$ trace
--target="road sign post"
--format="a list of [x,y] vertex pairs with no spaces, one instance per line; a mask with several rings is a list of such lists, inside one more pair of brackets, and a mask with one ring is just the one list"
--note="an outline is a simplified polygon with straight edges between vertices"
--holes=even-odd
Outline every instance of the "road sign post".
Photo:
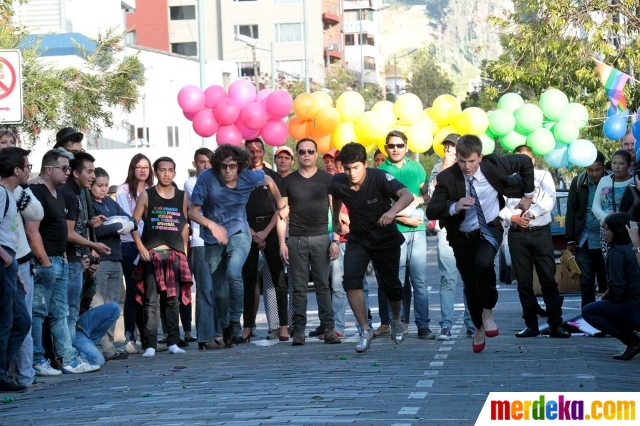
[[19,50],[0,50],[0,124],[20,124],[23,120],[23,106],[22,83],[21,55]]

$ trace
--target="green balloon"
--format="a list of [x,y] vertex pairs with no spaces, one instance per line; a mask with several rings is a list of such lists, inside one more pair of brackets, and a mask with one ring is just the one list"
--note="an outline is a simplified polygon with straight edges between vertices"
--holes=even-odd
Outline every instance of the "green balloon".
[[516,124],[514,128],[514,131],[522,135],[526,136],[533,132],[528,129],[524,128],[523,128],[517,124]]
[[570,103],[565,110],[565,114],[563,118],[573,120],[578,124],[578,128],[580,129],[584,128],[587,124],[589,119],[589,113],[587,109],[581,104],[577,103]]
[[495,139],[490,136],[486,134],[481,134],[479,137],[482,143],[482,155],[487,155],[493,153],[495,149]]
[[521,96],[515,93],[506,93],[499,99],[498,104],[498,109],[505,110],[512,112],[516,111],[519,108],[524,105],[524,101]]
[[529,146],[535,155],[540,156],[544,156],[552,152],[555,148],[555,141],[553,133],[549,130],[544,128],[540,128],[527,136],[527,146]]
[[491,138],[495,138],[499,136],[495,134],[490,130],[492,129],[488,128],[487,129],[485,132],[485,134]]
[[489,118],[489,129],[494,135],[499,136],[504,136],[514,130],[515,124],[515,119],[513,115],[510,111],[504,110],[496,110]]
[[526,145],[527,137],[514,131],[500,138],[500,142],[503,148],[508,151],[511,152],[517,147],[521,145]]
[[549,89],[542,94],[539,102],[539,106],[545,116],[551,120],[556,121],[560,120],[566,114],[566,109],[569,104],[567,96],[561,91],[557,89]]
[[555,121],[544,121],[543,124],[543,128],[549,129],[549,130],[553,131],[553,129],[557,122]]
[[578,139],[579,134],[579,130],[578,123],[568,118],[565,118],[557,122],[553,129],[553,133],[557,141],[565,144],[569,144],[573,142]]
[[525,104],[515,111],[514,115],[517,127],[525,132],[522,134],[529,134],[542,127],[543,117],[542,110],[537,105],[531,104]]

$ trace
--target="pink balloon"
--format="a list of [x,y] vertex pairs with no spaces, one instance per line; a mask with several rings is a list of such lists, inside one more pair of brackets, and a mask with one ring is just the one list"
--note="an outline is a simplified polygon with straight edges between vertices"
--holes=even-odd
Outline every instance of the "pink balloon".
[[257,138],[260,136],[261,130],[259,129],[256,130],[247,128],[246,125],[245,127],[239,119],[235,124],[236,126],[240,131],[244,140],[248,140]]
[[190,121],[192,121],[194,117],[197,113],[188,113],[184,111],[183,110],[183,115]]
[[274,92],[274,90],[269,88],[266,88],[259,91],[256,96],[255,102],[261,103],[261,104],[265,105],[266,101],[266,100],[270,94]]
[[240,107],[237,101],[229,98],[226,98],[219,101],[214,110],[214,114],[218,122],[222,125],[230,125],[234,123],[238,120],[240,112]]
[[220,126],[216,135],[216,140],[218,144],[228,144],[238,146],[242,144],[242,135],[240,131],[235,124],[230,124],[232,125]]
[[189,85],[184,87],[179,91],[177,100],[179,105],[184,112],[191,113],[196,113],[201,110],[205,107],[205,95],[203,91],[198,87],[193,85]]
[[227,98],[227,94],[225,89],[221,86],[217,85],[212,85],[207,88],[204,92],[205,96],[205,107],[212,109],[214,109],[220,100]]
[[293,100],[290,94],[283,90],[276,90],[267,97],[266,104],[266,110],[269,115],[273,118],[277,118],[278,119],[286,117],[291,111],[293,107]]
[[228,92],[228,97],[235,100],[239,103],[241,108],[248,103],[255,101],[256,93],[254,85],[249,81],[244,79],[240,79],[233,82],[230,86]]
[[210,137],[214,135],[218,130],[219,126],[214,116],[213,112],[209,109],[204,109],[199,112],[193,117],[193,128],[196,133],[197,134],[202,137]]
[[288,126],[283,120],[271,118],[268,121],[262,129],[261,134],[262,138],[264,142],[271,146],[279,146],[283,145],[286,141],[288,137]]
[[239,121],[243,124],[250,129],[261,129],[267,122],[269,118],[266,112],[265,108],[262,104],[255,102],[250,102],[241,109],[240,114]]

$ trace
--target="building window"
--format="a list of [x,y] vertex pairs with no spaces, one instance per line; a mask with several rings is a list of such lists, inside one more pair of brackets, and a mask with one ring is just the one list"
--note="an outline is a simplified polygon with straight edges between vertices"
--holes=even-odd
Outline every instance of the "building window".
[[363,11],[355,10],[350,10],[348,11],[344,11],[344,21],[359,21],[360,17],[364,20],[374,21],[374,12],[370,10],[361,10]]
[[228,89],[231,83],[231,73],[222,72],[223,83],[223,87],[226,89]]
[[[149,131],[148,127],[144,129],[140,127],[138,128],[137,129],[137,138],[146,140],[148,143],[149,139]],[[145,134],[144,130],[146,130],[146,137],[145,139],[144,132]]]
[[276,67],[278,72],[283,72],[291,76],[304,77],[304,60],[293,60],[291,61],[278,61]]
[[374,58],[369,56],[365,56],[364,59],[364,68],[368,70],[375,70],[375,60]]
[[275,0],[275,4],[298,4],[302,3],[302,0]]
[[127,31],[124,37],[124,41],[125,45],[133,45],[137,44],[136,41],[137,40],[136,35],[136,31],[134,30],[129,30],[131,31]]
[[[241,77],[252,77],[255,75],[254,72],[254,66],[253,62],[241,62],[237,64],[238,66],[238,75]],[[260,74],[260,63],[258,62],[257,66],[258,70],[258,74]]]
[[184,42],[182,43],[171,43],[171,49],[172,53],[180,54],[187,56],[197,56],[197,42]]
[[285,24],[275,24],[275,42],[303,42],[303,23],[287,23]]
[[258,29],[258,25],[237,25],[235,26],[234,27],[234,34],[237,35],[241,35],[249,37],[254,39],[258,39],[259,37]]
[[167,129],[168,143],[168,147],[179,147],[179,128],[176,126],[168,126]]
[[370,35],[364,35],[363,38],[363,44],[374,46],[375,46],[375,43],[374,36]]
[[196,19],[195,6],[169,6],[170,12],[170,20],[192,20]]
[[135,125],[129,125],[129,141],[133,140],[136,136],[136,129]]
[[356,38],[354,34],[345,34],[345,46],[353,46],[357,45],[356,40]]

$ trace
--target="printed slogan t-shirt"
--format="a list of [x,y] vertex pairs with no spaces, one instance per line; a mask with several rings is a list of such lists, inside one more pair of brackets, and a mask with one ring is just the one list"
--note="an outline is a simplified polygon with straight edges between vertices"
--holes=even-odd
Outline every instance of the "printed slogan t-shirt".
[[148,202],[147,213],[144,218],[145,230],[141,238],[143,244],[148,251],[159,246],[165,245],[177,251],[185,253],[184,242],[182,236],[182,232],[187,222],[183,209],[184,197],[185,195],[183,191],[175,189],[175,196],[171,199],[165,199],[158,194],[156,188],[153,187],[146,190],[148,195]]

